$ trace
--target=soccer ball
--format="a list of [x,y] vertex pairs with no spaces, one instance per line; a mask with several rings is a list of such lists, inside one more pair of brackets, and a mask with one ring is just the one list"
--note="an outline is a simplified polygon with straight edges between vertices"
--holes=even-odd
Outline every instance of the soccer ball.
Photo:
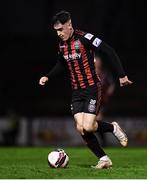
[[55,150],[49,153],[48,156],[48,163],[50,167],[55,168],[60,168],[58,167],[64,168],[66,167],[69,161],[69,157],[68,156],[63,149],[58,149],[56,150]]

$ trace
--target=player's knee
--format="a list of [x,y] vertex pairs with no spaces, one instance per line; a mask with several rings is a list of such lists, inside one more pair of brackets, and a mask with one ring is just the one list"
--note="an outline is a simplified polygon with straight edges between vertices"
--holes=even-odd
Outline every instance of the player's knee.
[[98,128],[98,122],[96,120],[93,125],[93,131],[95,132]]
[[77,131],[81,133],[82,135],[83,131],[83,127],[81,125],[77,124],[76,127]]
[[83,128],[86,132],[94,132],[94,126],[90,124],[85,124]]

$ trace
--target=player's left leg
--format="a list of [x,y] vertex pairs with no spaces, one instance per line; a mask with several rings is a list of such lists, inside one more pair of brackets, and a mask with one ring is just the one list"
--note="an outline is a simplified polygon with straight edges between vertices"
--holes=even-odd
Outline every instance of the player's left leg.
[[124,131],[122,129],[117,122],[112,122],[113,128],[114,128],[113,132],[114,136],[118,139],[122,146],[126,147],[128,144],[128,138]]
[[97,121],[98,125],[96,131],[97,132],[101,134],[103,134],[109,132],[113,133],[113,134],[118,140],[122,146],[126,147],[128,143],[128,139],[126,134],[125,133],[122,129],[117,122],[108,123],[108,122],[101,121]]
[[[101,143],[103,147],[106,147],[107,145],[107,141],[106,134],[101,132],[98,132],[98,135],[100,138]],[[103,108],[101,108],[97,116],[96,115],[96,119],[98,122],[103,120],[104,116],[103,118],[104,115],[103,110]]]
[[[127,136],[120,126],[119,126],[117,122],[108,123],[108,122],[101,121],[97,121],[98,125],[96,125],[94,126],[98,128],[94,131],[99,133],[101,134],[109,132],[113,133],[116,138],[120,141],[121,145],[125,147],[125,145],[126,147],[128,143],[128,139]],[[100,111],[101,99],[102,92],[101,91],[101,85],[99,82],[97,85],[97,97],[96,104],[97,108],[95,109],[97,109],[96,114],[98,115]],[[92,107],[93,106],[89,103],[88,108],[89,111],[89,108],[91,111],[91,108],[90,108],[89,107]]]
[[95,132],[96,132],[100,133],[99,132],[103,134],[104,133],[110,132],[114,134],[114,136],[118,139],[122,146],[126,147],[128,143],[128,139],[126,134],[125,133],[122,129],[117,122],[114,122],[110,123],[102,121],[99,121],[97,122],[98,124],[97,128],[98,127]]

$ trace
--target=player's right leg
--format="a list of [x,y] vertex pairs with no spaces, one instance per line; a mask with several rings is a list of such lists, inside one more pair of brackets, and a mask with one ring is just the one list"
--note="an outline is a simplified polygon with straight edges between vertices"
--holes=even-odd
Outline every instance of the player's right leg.
[[[76,94],[73,94],[72,99],[72,103],[71,107],[72,113],[74,116],[75,121],[76,123],[76,127],[77,129],[80,133],[82,137],[86,144],[89,148],[100,160],[98,164],[94,167],[97,168],[101,169],[103,168],[107,168],[113,165],[112,164],[112,163],[107,162],[109,161],[108,157],[103,150],[100,145],[96,137],[93,132],[90,132],[91,130],[93,131],[93,122],[95,122],[95,119],[96,115],[93,115],[89,117],[89,114],[87,117],[88,125],[86,122],[86,127],[85,129],[89,131],[89,132],[87,132],[84,130],[83,123],[84,125],[83,121],[86,120],[84,116],[84,109],[85,111],[84,104],[85,104],[82,98],[80,93],[79,96],[77,91]],[[90,118],[93,121],[91,125],[91,123],[88,119]],[[91,127],[92,124],[92,128]],[[89,129],[90,127],[91,129]]]
[[96,166],[92,166],[93,168],[100,169],[108,169],[112,167],[112,163],[111,159],[107,156],[105,156],[101,158],[100,159],[97,164]]
[[[83,128],[84,130],[88,130],[84,133],[83,139],[89,138],[91,140],[90,143],[89,145],[88,143],[88,146],[95,154],[99,159],[99,160],[96,166],[91,166],[94,168],[99,169],[108,168],[112,167],[112,162],[101,147],[99,143],[97,138],[96,137],[93,133],[97,127],[96,115],[88,113],[84,113]],[[88,142],[88,139],[87,140]]]
[[78,132],[80,132],[81,135],[84,135],[83,128],[83,119],[84,113],[82,112],[78,112],[80,113],[76,113],[74,116],[75,121],[76,125],[76,130],[77,128]]
[[97,169],[110,168],[112,166],[112,162],[111,161],[104,151],[101,147],[96,137],[93,133],[94,132],[86,132],[83,127],[83,120],[85,113],[81,112],[74,114],[74,118],[76,123],[76,127],[78,131],[81,135],[86,144],[89,148],[100,160],[99,160],[97,165],[96,166],[92,166],[92,167]]

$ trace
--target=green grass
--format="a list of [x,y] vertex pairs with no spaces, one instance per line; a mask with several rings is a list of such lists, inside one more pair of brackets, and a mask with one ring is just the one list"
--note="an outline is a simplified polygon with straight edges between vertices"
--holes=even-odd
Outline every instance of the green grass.
[[97,178],[95,179],[102,178],[125,178],[123,179],[132,178],[147,178],[147,152],[146,148],[116,148],[110,148],[106,149],[106,151],[112,159],[113,163],[113,169],[106,169],[100,170],[96,169],[92,169],[90,166],[96,164],[97,160],[95,156],[86,148],[63,148],[68,153],[70,160],[68,167],[64,169],[59,168],[57,169],[53,169],[48,167],[47,158],[48,152],[52,150],[51,148],[0,148],[0,178],[6,179],[11,178],[15,179],[19,178],[20,179],[24,178],[31,179],[31,178],[38,179],[50,179],[54,178],[58,179],[63,178],[67,179],[74,178]]

